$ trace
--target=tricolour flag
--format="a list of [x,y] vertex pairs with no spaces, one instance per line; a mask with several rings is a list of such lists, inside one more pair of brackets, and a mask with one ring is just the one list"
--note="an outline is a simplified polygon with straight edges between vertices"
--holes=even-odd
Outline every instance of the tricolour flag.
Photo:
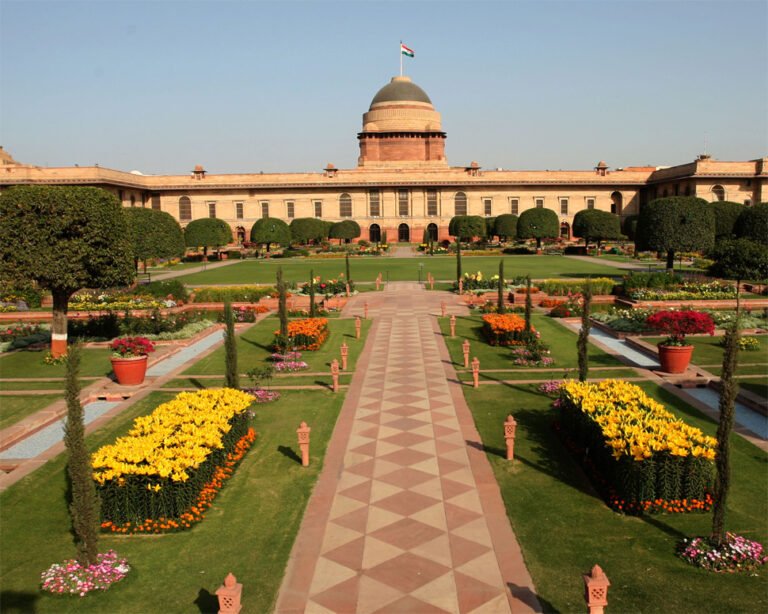
[[401,43],[401,54],[406,56],[409,57],[414,57],[414,51],[405,45]]

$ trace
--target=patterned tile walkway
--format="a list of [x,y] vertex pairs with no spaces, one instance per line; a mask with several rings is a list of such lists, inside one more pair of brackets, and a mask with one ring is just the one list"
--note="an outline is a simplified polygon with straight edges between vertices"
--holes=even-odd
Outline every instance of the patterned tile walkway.
[[391,284],[385,293],[365,294],[375,321],[326,458],[326,466],[310,502],[278,601],[277,612],[342,613],[522,612],[538,609],[531,581],[506,518],[499,492],[484,454],[467,443],[480,441],[459,389],[445,379],[454,372],[432,314],[439,312],[440,293],[424,292],[415,284]]

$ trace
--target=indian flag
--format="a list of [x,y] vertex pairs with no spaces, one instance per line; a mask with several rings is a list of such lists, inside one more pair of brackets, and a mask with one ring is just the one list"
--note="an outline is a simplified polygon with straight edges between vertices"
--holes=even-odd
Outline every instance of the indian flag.
[[409,57],[414,57],[414,51],[405,45],[401,43],[401,54],[406,56]]

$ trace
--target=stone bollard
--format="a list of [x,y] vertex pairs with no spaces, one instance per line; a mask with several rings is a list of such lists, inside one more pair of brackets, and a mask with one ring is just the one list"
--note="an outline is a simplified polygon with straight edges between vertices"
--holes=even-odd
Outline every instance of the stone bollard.
[[219,614],[236,614],[240,612],[242,608],[241,601],[243,584],[237,582],[236,577],[230,572],[226,577],[223,584],[215,591],[219,602]]
[[451,315],[450,320],[450,334],[451,338],[455,337],[456,317],[455,315]]
[[479,358],[475,357],[472,362],[473,385],[474,389],[479,387],[479,371],[480,363]]
[[596,564],[592,569],[590,574],[584,574],[583,578],[585,586],[585,598],[588,608],[588,614],[603,614],[604,608],[608,604],[607,597],[607,593],[610,582],[600,566]]
[[333,359],[331,366],[331,372],[333,380],[333,392],[337,393],[339,389],[339,364],[337,359]]
[[309,455],[310,433],[311,429],[303,420],[298,429],[297,428],[298,443],[300,448],[302,460],[302,466],[306,467],[309,466]]
[[514,449],[515,435],[517,423],[512,415],[510,414],[504,424],[504,428],[507,454],[506,455],[506,459],[511,462],[514,458]]
[[380,286],[381,282],[380,278],[377,277],[375,281],[376,286],[376,290],[378,291],[380,290]]
[[434,288],[434,279],[430,278],[429,282],[430,288],[430,290],[433,290]]
[[346,297],[350,297],[351,293],[350,292],[350,287],[349,283],[346,283],[345,286],[346,293]]
[[364,319],[368,320],[368,315],[369,307],[367,302],[364,302]]
[[458,283],[458,291],[459,295],[463,294],[463,280],[460,279]]
[[469,368],[469,362],[470,344],[469,340],[465,340],[462,345],[463,354],[464,358],[464,368]]
[[355,327],[356,339],[360,339],[361,321],[360,316],[355,316]]
[[348,348],[347,343],[343,342],[340,348],[341,358],[341,369],[346,371],[347,367],[348,353]]
[[445,302],[441,302],[441,317],[446,317],[446,306]]

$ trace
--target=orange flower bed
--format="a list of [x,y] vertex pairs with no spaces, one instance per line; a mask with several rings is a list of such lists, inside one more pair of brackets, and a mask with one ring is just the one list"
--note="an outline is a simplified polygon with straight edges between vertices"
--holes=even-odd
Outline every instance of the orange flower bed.
[[160,517],[156,519],[146,519],[142,524],[136,524],[129,522],[118,524],[108,521],[101,523],[101,530],[119,534],[152,533],[164,533],[185,530],[202,521],[205,517],[204,512],[211,507],[214,499],[225,483],[232,475],[236,467],[245,455],[255,440],[256,434],[253,428],[249,428],[248,432],[236,444],[234,450],[227,455],[224,465],[217,468],[212,478],[202,489],[195,504],[187,512],[183,513],[177,518],[170,518]]
[[[500,314],[490,313],[483,316],[483,331],[490,345],[521,345],[525,343],[525,320],[520,316],[513,314]],[[531,333],[535,333],[535,329],[531,326]]]
[[[288,326],[288,334],[290,347],[295,350],[301,350],[314,351],[319,349],[328,337],[328,322],[327,318],[309,318],[305,319],[289,321]],[[274,335],[279,336],[279,330],[278,330]]]

